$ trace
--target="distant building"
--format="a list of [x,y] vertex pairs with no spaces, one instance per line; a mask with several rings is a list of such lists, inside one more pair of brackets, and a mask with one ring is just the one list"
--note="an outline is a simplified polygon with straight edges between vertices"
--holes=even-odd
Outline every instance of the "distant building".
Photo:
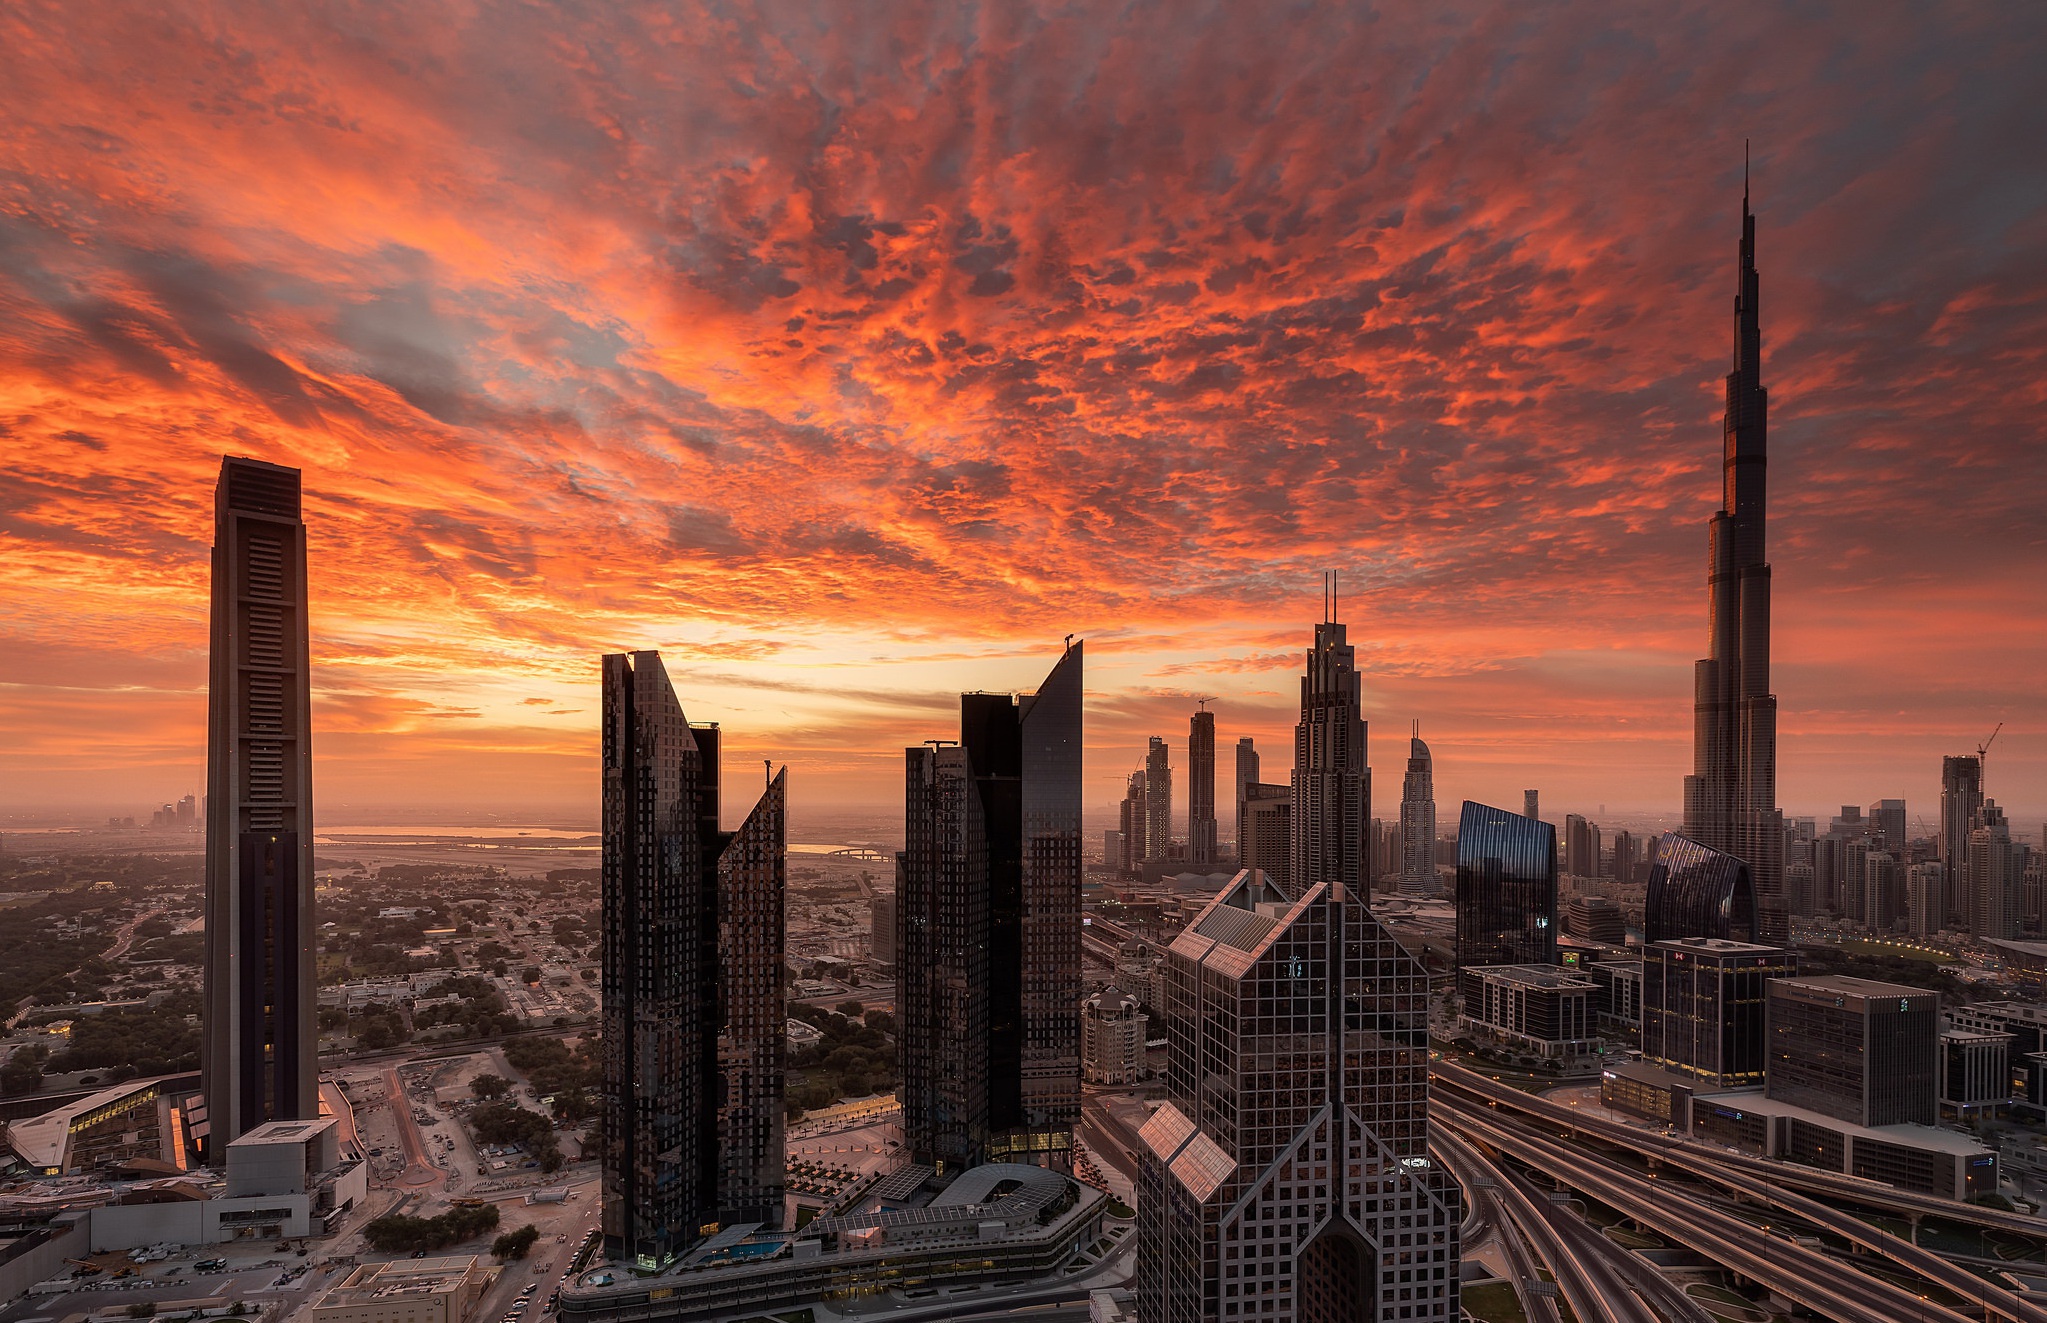
[[1456,963],[1460,969],[1485,965],[1556,964],[1557,908],[1557,868],[1555,830],[1549,824],[1465,800],[1460,816],[1455,894],[1456,928]]
[[1566,920],[1571,936],[1618,947],[1626,944],[1625,917],[1618,903],[1607,897],[1584,894],[1571,896],[1566,906]]
[[1246,833],[1245,808],[1249,787],[1260,782],[1260,760],[1252,738],[1248,736],[1239,739],[1236,748],[1234,795],[1237,811],[1236,832],[1235,839],[1241,862],[1241,854]]
[[1579,815],[1566,816],[1565,837],[1564,874],[1591,879],[1600,877],[1601,834],[1598,826]]
[[1144,1057],[1148,1020],[1139,1007],[1138,1001],[1112,985],[1086,999],[1081,1014],[1081,1050],[1083,1077],[1089,1083],[1111,1085],[1136,1083],[1145,1074]]
[[1239,843],[1239,867],[1262,870],[1270,882],[1284,890],[1290,890],[1292,788],[1288,786],[1254,782],[1246,786],[1242,809],[1243,833]]
[[2012,841],[2006,816],[1993,800],[1985,799],[1978,812],[1974,828],[1969,832],[1965,889],[1971,935],[1980,939],[2017,939],[2021,936],[2022,889],[2025,849]]
[[1534,789],[1526,789],[1524,793],[1524,803],[1523,816],[1531,820],[1539,819],[1539,800],[1538,791]]
[[1883,799],[1868,807],[1867,813],[1878,847],[1895,858],[1904,859],[1907,842],[1906,802],[1901,799]]
[[1145,860],[1167,858],[1172,838],[1172,773],[1168,744],[1163,738],[1154,736],[1149,739],[1145,769],[1146,807]]
[[1598,988],[1591,979],[1550,965],[1472,967],[1459,972],[1466,1017],[1482,1035],[1519,1050],[1548,1059],[1572,1059],[1592,1054],[1598,1047],[1595,1025]]
[[1864,857],[1863,885],[1864,893],[1864,922],[1871,932],[1881,934],[1897,932],[1905,923],[1907,907],[1905,880],[1896,860],[1891,854],[1881,850],[1870,850]]
[[1642,1003],[1642,1059],[1645,1064],[1709,1086],[1736,1087],[1762,1083],[1765,1075],[1767,990],[1772,981],[1796,972],[1796,955],[1784,949],[1712,938],[1688,938],[1651,943],[1644,948]]
[[896,894],[892,893],[879,893],[872,897],[869,903],[870,931],[870,956],[875,962],[891,966],[896,962],[897,918]]
[[1122,871],[1126,836],[1121,830],[1110,829],[1103,832],[1103,863],[1106,868]]
[[1151,857],[1147,850],[1146,835],[1149,820],[1146,772],[1141,769],[1129,773],[1126,783],[1126,794],[1120,806],[1121,823],[1120,840],[1122,849],[1119,871],[1127,877],[1137,877],[1145,860]]
[[1400,888],[1403,893],[1416,896],[1431,896],[1440,892],[1434,856],[1437,835],[1431,752],[1419,736],[1417,721],[1406,768],[1401,805],[1401,831],[1403,863]]
[[1932,936],[1942,930],[1944,919],[1945,890],[1943,865],[1936,860],[1911,865],[1906,871],[1906,885],[1908,913],[1906,930],[1909,935],[1920,938]]
[[1984,801],[1983,767],[1979,755],[1943,757],[1939,851],[1947,892],[1942,925],[1963,928],[1970,922],[1970,903],[1962,886],[1967,870],[1969,839]]
[[1296,726],[1288,895],[1304,895],[1319,884],[1342,888],[1345,894],[1362,905],[1372,879],[1367,850],[1367,823],[1370,817],[1370,771],[1367,761],[1367,725],[1362,715],[1361,678],[1356,668],[1355,647],[1348,643],[1346,625],[1329,619],[1316,625],[1300,686],[1300,718]]
[[1778,978],[1768,986],[1768,1097],[1867,1127],[1907,1124],[1934,1125],[1938,1119],[1940,1014],[1938,994],[1907,986],[1844,976]]
[[1188,771],[1189,822],[1188,861],[1198,869],[1213,866],[1218,858],[1215,794],[1215,726],[1213,713],[1203,709],[1190,716]]

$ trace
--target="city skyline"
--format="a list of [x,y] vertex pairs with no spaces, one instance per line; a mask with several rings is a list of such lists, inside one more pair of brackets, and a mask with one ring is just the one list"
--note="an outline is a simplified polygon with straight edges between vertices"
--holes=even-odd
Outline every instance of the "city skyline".
[[[1129,753],[1212,693],[1219,728],[1283,748],[1294,628],[1314,569],[1336,567],[1380,722],[1427,721],[1443,799],[1504,803],[1531,784],[1554,806],[1673,812],[1688,758],[1689,667],[1700,651],[1698,526],[1714,509],[1729,234],[1743,137],[1755,135],[1755,205],[1769,238],[1779,805],[1792,814],[1891,795],[1931,804],[1940,757],[1970,751],[2003,719],[1988,788],[2028,835],[2047,808],[2047,701],[2032,685],[2047,630],[2029,598],[2047,552],[2023,535],[2047,484],[2031,453],[2042,265],[2025,82],[2041,38],[1979,13],[1940,26],[1875,23],[1812,77],[1839,15],[1807,14],[1639,29],[1588,15],[1538,31],[1479,24],[1464,36],[1330,9],[1274,30],[1238,15],[1190,25],[1084,8],[1005,29],[901,11],[908,67],[800,25],[759,50],[627,29],[586,74],[559,63],[578,20],[486,9],[438,33],[436,70],[393,84],[381,74],[411,36],[340,27],[321,12],[249,16],[220,41],[173,16],[154,29],[155,67],[126,67],[103,15],[6,31],[40,56],[1,94],[50,204],[8,210],[9,531],[0,790],[11,810],[93,813],[196,791],[203,746],[205,479],[223,449],[305,469],[314,552],[331,567],[310,606],[322,813],[423,803],[595,817],[592,652],[661,647],[761,753],[804,768],[808,803],[879,806],[902,724],[941,729],[948,692],[1028,686],[1033,652],[1071,630],[1094,642],[1087,805],[1113,804]],[[285,104],[279,118],[212,116],[160,68],[264,68],[251,104]],[[1125,104],[1179,105],[1176,69],[1236,69],[1170,128]],[[1559,100],[1555,64],[1597,32],[1607,55]],[[776,90],[740,117],[699,60]],[[1078,85],[1060,73],[1075,48],[1094,51],[1103,76]],[[606,132],[613,85],[639,128]],[[1471,104],[1471,69],[1498,80]]]

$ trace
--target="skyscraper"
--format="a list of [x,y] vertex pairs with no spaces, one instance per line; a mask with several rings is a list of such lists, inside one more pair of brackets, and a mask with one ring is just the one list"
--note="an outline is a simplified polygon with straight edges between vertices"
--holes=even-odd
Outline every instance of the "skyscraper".
[[245,458],[223,458],[216,490],[216,529],[212,554],[206,864],[206,1005],[202,1067],[206,1156],[220,1164],[231,1142],[266,1121],[318,1117],[313,844],[306,544],[299,471]]
[[783,1203],[783,1058],[786,1023],[782,1002],[785,778],[777,773],[737,833],[720,831],[720,730],[688,722],[657,652],[643,651],[603,657],[602,803],[603,811],[601,978],[605,1087],[602,1215],[607,1254],[619,1261],[660,1268],[717,1227],[736,1220],[779,1225]]
[[1246,801],[1248,797],[1247,787],[1258,782],[1260,778],[1260,761],[1252,737],[1240,737],[1236,747],[1235,799],[1237,808],[1236,841],[1241,864],[1246,825],[1244,818]]
[[898,887],[898,1015],[905,1139],[914,1161],[951,1170],[993,1160],[1063,1166],[1070,1161],[1071,1131],[1079,1112],[1082,650],[1073,643],[1032,695],[962,694],[962,740],[906,750],[906,842]]
[[1644,946],[1642,1048],[1645,1063],[1729,1089],[1762,1083],[1766,1065],[1766,1001],[1769,981],[1797,972],[1797,955],[1784,949],[1707,937],[1649,942]]
[[1291,786],[1253,782],[1246,786],[1242,817],[1243,825],[1239,851],[1239,868],[1262,870],[1270,883],[1284,892],[1290,892],[1292,793]]
[[1365,807],[1359,682],[1340,625],[1324,621],[1308,659],[1295,780],[1294,883],[1284,891],[1254,871],[1242,871],[1173,942],[1160,966],[1170,1046],[1164,1103],[1140,1131],[1136,1296],[1143,1323],[1284,1319],[1305,1323],[1458,1318],[1459,1189],[1427,1154],[1427,975],[1370,914],[1362,887]]
[[[1645,893],[1644,946],[1667,940],[1710,938],[1752,943],[1758,921],[1758,899],[1752,874],[1746,863],[1734,855],[1710,849],[1675,833],[1665,833],[1658,841]],[[1860,893],[1861,873],[1858,861],[1854,889]]]
[[1440,890],[1434,857],[1437,836],[1431,753],[1419,735],[1416,721],[1404,779],[1401,806],[1402,871],[1400,890],[1406,894],[1422,896],[1434,895]]
[[1534,789],[1526,789],[1524,793],[1524,802],[1523,815],[1527,818],[1532,820],[1539,818],[1539,800],[1538,791]]
[[1215,735],[1214,714],[1204,708],[1191,715],[1190,724],[1188,768],[1189,782],[1189,861],[1198,869],[1213,866],[1217,861],[1217,824],[1215,814]]
[[1969,932],[1976,938],[2014,939],[2020,936],[2022,879],[2025,848],[2012,841],[2005,813],[1994,801],[1986,798],[1976,815],[1976,825],[1969,835],[1965,865],[1967,870],[1965,893],[1969,909]]
[[1598,826],[1579,815],[1566,815],[1565,829],[1564,872],[1574,877],[1597,878],[1600,874],[1601,834]]
[[1707,847],[1737,855],[1748,864],[1758,893],[1762,941],[1780,943],[1788,939],[1788,918],[1782,897],[1782,816],[1775,799],[1777,701],[1769,689],[1771,570],[1765,556],[1767,393],[1760,380],[1759,278],[1755,266],[1755,226],[1745,185],[1735,317],[1733,369],[1727,376],[1723,442],[1723,503],[1710,523],[1710,655],[1696,664],[1694,771],[1684,782],[1685,836]]
[[1120,830],[1122,854],[1119,871],[1128,876],[1136,876],[1148,855],[1145,838],[1148,823],[1146,773],[1140,769],[1130,773],[1126,783],[1126,795],[1120,806]]
[[1866,817],[1878,839],[1878,848],[1898,859],[1904,858],[1906,844],[1907,816],[1905,800],[1900,799],[1883,799],[1868,807]]
[[1146,859],[1167,859],[1172,836],[1172,775],[1168,744],[1163,738],[1154,736],[1149,739],[1146,762]]
[[1367,728],[1361,712],[1361,683],[1344,625],[1330,618],[1316,625],[1301,684],[1301,718],[1297,725],[1293,779],[1291,894],[1303,895],[1320,883],[1339,885],[1361,904],[1370,880],[1366,847],[1370,800],[1370,774],[1367,762]]
[[1866,1127],[1938,1123],[1939,994],[1908,986],[1848,976],[1790,977],[1771,979],[1766,986],[1767,1096]]
[[1456,962],[1459,968],[1498,965],[1552,964],[1556,962],[1558,867],[1555,829],[1550,824],[1466,800],[1459,821],[1457,873],[1454,900],[1456,919]]
[[1966,883],[1968,842],[1984,800],[1983,762],[1977,754],[1943,757],[1939,848],[1947,892],[1943,904],[1944,923],[1960,928],[1970,926],[1971,902],[1967,894]]

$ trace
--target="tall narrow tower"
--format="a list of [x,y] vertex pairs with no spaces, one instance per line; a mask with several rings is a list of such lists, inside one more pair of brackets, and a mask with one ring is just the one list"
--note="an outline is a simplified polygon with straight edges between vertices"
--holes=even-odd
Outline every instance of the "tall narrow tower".
[[1328,883],[1339,897],[1363,901],[1370,880],[1367,859],[1367,822],[1370,812],[1370,776],[1366,755],[1367,728],[1361,712],[1361,683],[1344,625],[1335,620],[1334,592],[1326,594],[1325,620],[1317,624],[1301,682],[1301,717],[1297,726],[1293,777],[1291,894],[1303,895],[1317,884]]
[[1217,859],[1217,824],[1215,814],[1215,715],[1204,708],[1191,715],[1189,741],[1189,861],[1198,869],[1213,866]]
[[1733,369],[1727,376],[1723,442],[1723,504],[1710,523],[1710,655],[1696,664],[1694,770],[1684,785],[1686,837],[1744,859],[1753,874],[1761,910],[1759,940],[1776,945],[1788,940],[1788,912],[1783,900],[1782,816],[1775,799],[1777,699],[1769,690],[1771,568],[1765,557],[1767,393],[1760,380],[1759,278],[1755,266],[1755,225],[1745,184],[1735,318]]
[[1168,743],[1161,737],[1149,737],[1146,761],[1146,847],[1148,859],[1163,859],[1168,856],[1172,837],[1172,773]]
[[1240,737],[1236,747],[1235,780],[1236,828],[1236,847],[1240,861],[1243,855],[1246,832],[1246,803],[1249,796],[1248,787],[1260,780],[1260,761],[1252,736]]
[[1400,888],[1403,893],[1420,896],[1435,895],[1439,889],[1435,860],[1437,829],[1436,807],[1433,795],[1432,754],[1419,735],[1419,722],[1416,722],[1403,785],[1401,817],[1402,873]]
[[266,1121],[318,1116],[306,545],[298,470],[231,456],[222,462],[216,493],[216,529],[212,560],[206,880],[205,1150],[210,1162],[224,1162],[228,1143]]

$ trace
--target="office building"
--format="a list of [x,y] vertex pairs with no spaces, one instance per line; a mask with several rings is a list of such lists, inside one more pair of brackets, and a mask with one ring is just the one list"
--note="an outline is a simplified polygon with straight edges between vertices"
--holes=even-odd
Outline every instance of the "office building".
[[1172,775],[1168,746],[1164,738],[1154,736],[1149,739],[1145,768],[1146,804],[1145,860],[1168,858],[1172,834]]
[[1459,978],[1467,1019],[1480,1034],[1514,1050],[1550,1060],[1572,1060],[1593,1054],[1598,1048],[1595,1026],[1600,996],[1598,985],[1588,976],[1546,965],[1481,966],[1461,971]]
[[1571,896],[1566,907],[1567,927],[1573,937],[1617,947],[1624,946],[1626,938],[1625,919],[1620,906],[1610,898],[1585,894]]
[[1643,961],[1639,960],[1597,960],[1582,967],[1582,973],[1593,982],[1599,994],[1595,1004],[1596,1021],[1601,1032],[1619,1034],[1639,1030],[1642,1018]]
[[210,1163],[222,1163],[232,1142],[265,1122],[318,1117],[313,839],[306,538],[298,470],[238,457],[223,459],[216,489],[214,545],[212,549],[207,794],[205,996],[202,1049],[203,1120],[195,1108],[192,1129]]
[[1904,859],[1907,843],[1906,803],[1901,799],[1883,799],[1869,807],[1866,814],[1877,848],[1897,859]]
[[1770,690],[1771,569],[1765,554],[1767,394],[1760,377],[1761,339],[1755,225],[1744,190],[1732,369],[1727,377],[1723,440],[1723,501],[1710,524],[1709,655],[1695,665],[1694,771],[1684,782],[1685,836],[1709,848],[1736,855],[1748,865],[1758,898],[1759,941],[1781,944],[1788,939],[1788,919],[1782,899],[1782,816],[1775,797],[1777,699]]
[[1785,873],[1785,893],[1787,906],[1793,916],[1804,918],[1814,918],[1818,910],[1815,895],[1813,864],[1805,862],[1786,864]]
[[1913,865],[1907,869],[1907,900],[1908,908],[1907,931],[1911,936],[1922,938],[1932,936],[1943,929],[1945,890],[1943,865],[1936,860]]
[[1983,761],[1976,755],[1943,757],[1940,814],[1939,856],[1948,890],[1945,899],[1944,925],[1964,930],[1971,925],[1972,904],[1966,889],[1969,840],[1984,801]]
[[869,900],[870,934],[870,958],[879,964],[894,965],[896,958],[897,922],[896,917],[896,896],[892,893],[879,893]]
[[1116,828],[1103,831],[1103,862],[1105,867],[1120,872],[1126,848],[1124,833]]
[[1237,817],[1235,839],[1240,856],[1239,865],[1243,867],[1241,856],[1246,829],[1244,818],[1248,787],[1260,783],[1260,760],[1252,738],[1247,736],[1239,739],[1236,747],[1235,798]]
[[1968,836],[1965,891],[1970,935],[1980,939],[2016,939],[2021,935],[2022,889],[2025,849],[2012,841],[2006,816],[1994,801],[1986,798],[1977,812],[1975,824]]
[[1599,827],[1580,815],[1566,815],[1565,825],[1563,870],[1566,875],[1594,880],[1600,876],[1601,836]]
[[[936,742],[906,751],[906,846],[898,895],[897,1003],[904,1138],[913,1162],[948,1173],[990,1161],[1067,1165],[1080,1102],[1082,645],[1070,644],[1034,695],[962,694],[961,743]],[[1147,769],[1147,798],[1159,786]]]
[[1771,980],[1767,995],[1767,1097],[1868,1128],[1905,1124],[1933,1125],[1938,1119],[1940,1011],[1938,994],[1907,986],[1845,976],[1790,977]]
[[786,773],[775,773],[737,833],[720,831],[720,727],[688,722],[657,652],[643,651],[603,657],[602,1011],[605,1077],[602,1214],[606,1253],[615,1260],[659,1269],[728,1221],[780,1224],[783,1201],[783,1078],[786,1024],[782,995]]
[[1524,804],[1523,815],[1527,818],[1533,820],[1539,818],[1539,800],[1538,791],[1534,789],[1526,789],[1524,793]]
[[1905,922],[1907,905],[1905,879],[1896,859],[1885,851],[1872,849],[1864,855],[1863,892],[1864,923],[1872,933],[1885,934],[1897,931]]
[[1738,942],[1751,942],[1759,924],[1758,895],[1745,861],[1674,833],[1665,833],[1658,841],[1646,888],[1644,919],[1644,945],[1675,939],[1706,937]]
[[1242,802],[1242,834],[1239,844],[1239,863],[1241,868],[1262,870],[1270,882],[1284,891],[1290,889],[1292,836],[1292,790],[1290,786],[1253,782],[1244,787],[1245,796]]
[[1950,1029],[1941,1031],[1938,1040],[1941,1107],[1954,1115],[1965,1117],[2002,1109],[2013,1097],[2011,1057],[2013,1034]]
[[1762,1084],[1766,1063],[1767,988],[1774,980],[1796,972],[1796,955],[1783,949],[1721,939],[1696,937],[1655,942],[1645,946],[1642,979],[1642,1059],[1645,1064],[1704,1084],[1726,1088]]
[[1296,728],[1291,827],[1293,839],[1288,894],[1303,895],[1320,884],[1339,885],[1362,903],[1371,879],[1366,849],[1370,802],[1370,774],[1366,759],[1367,728],[1361,710],[1361,681],[1345,626],[1332,618],[1317,624],[1301,682],[1301,718]]
[[1556,964],[1557,896],[1556,832],[1550,824],[1466,800],[1461,809],[1457,843],[1458,855],[1454,901],[1456,921],[1456,963],[1460,969],[1488,965],[1552,965]]
[[[1455,1320],[1458,1314],[1459,1190],[1427,1153],[1427,975],[1373,918],[1357,892],[1319,880],[1295,897],[1244,871],[1175,939],[1162,964],[1170,1054],[1163,1083],[1168,1100],[1140,1130],[1136,1304],[1143,1323],[1207,1323],[1211,1320]],[[1346,1033],[1346,1016],[1362,1027]]]
[[1434,856],[1437,833],[1431,755],[1427,745],[1419,738],[1417,721],[1404,778],[1401,806],[1402,872],[1399,890],[1413,896],[1431,896],[1440,892]]
[[1145,1075],[1145,1048],[1148,1020],[1137,1000],[1112,985],[1086,999],[1081,1012],[1081,1056],[1083,1076],[1088,1083],[1119,1086],[1140,1081]]
[[1188,859],[1198,872],[1217,863],[1217,823],[1215,813],[1215,735],[1214,714],[1203,708],[1190,716],[1188,771],[1189,820]]
[[1140,769],[1129,774],[1126,783],[1126,794],[1120,806],[1120,841],[1122,852],[1119,862],[1119,872],[1132,878],[1140,873],[1143,861],[1149,857],[1146,847],[1146,833],[1149,820],[1147,801],[1146,771]]
[[1632,833],[1625,830],[1617,830],[1613,835],[1611,849],[1611,862],[1605,874],[1616,881],[1627,883],[1634,882],[1637,863],[1637,844]]

